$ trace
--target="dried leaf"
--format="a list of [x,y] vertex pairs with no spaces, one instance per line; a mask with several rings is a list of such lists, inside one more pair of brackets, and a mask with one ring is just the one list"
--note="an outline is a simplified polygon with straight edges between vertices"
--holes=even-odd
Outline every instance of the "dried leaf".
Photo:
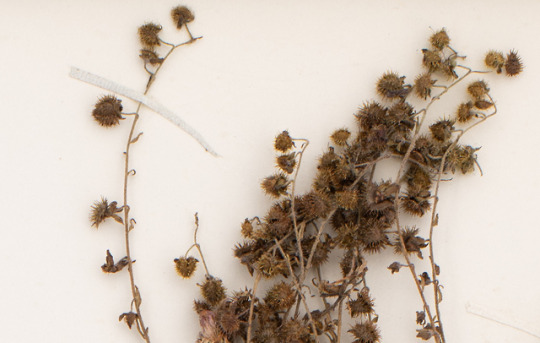
[[130,144],[136,143],[139,139],[140,137],[143,133],[144,132],[140,132],[136,137],[131,140]]
[[435,273],[437,276],[440,275],[440,269],[439,265],[435,264],[435,268],[433,269],[435,269]]
[[135,295],[134,300],[136,308],[139,308],[142,302],[142,301],[139,290],[137,286],[135,286]]

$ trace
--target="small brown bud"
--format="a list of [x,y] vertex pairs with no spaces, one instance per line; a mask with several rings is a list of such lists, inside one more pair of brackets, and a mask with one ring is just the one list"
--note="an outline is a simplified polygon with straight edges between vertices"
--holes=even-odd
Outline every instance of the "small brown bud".
[[505,59],[502,53],[498,51],[492,50],[486,54],[485,60],[485,64],[489,67],[496,69],[497,73],[501,73],[503,67],[504,67],[505,63]]
[[467,90],[468,92],[473,98],[478,99],[482,98],[484,95],[488,94],[489,90],[490,90],[487,85],[483,80],[482,80],[471,83],[468,87]]
[[402,264],[398,262],[394,262],[389,266],[387,267],[391,272],[393,274],[399,271],[402,266]]
[[190,9],[189,9],[185,6],[177,6],[171,10],[171,16],[173,21],[177,27],[177,29],[181,29],[183,25],[191,22],[194,20],[194,16]]
[[450,39],[445,29],[444,28],[439,31],[433,34],[430,38],[430,42],[433,47],[438,50],[441,50],[448,46],[450,42]]
[[93,109],[92,114],[95,120],[102,126],[107,127],[111,127],[119,124],[120,119],[124,119],[121,115],[123,108],[121,104],[121,100],[112,95],[107,95],[100,98]]
[[147,48],[152,49],[152,48],[161,45],[160,40],[158,36],[159,32],[162,30],[162,26],[152,23],[147,23],[139,27],[138,32],[139,38],[142,45]]
[[409,93],[410,89],[410,85],[404,85],[404,81],[405,77],[401,77],[397,74],[393,72],[387,72],[378,80],[377,85],[377,92],[382,96],[387,98],[392,99],[399,97],[405,97]]
[[198,261],[196,258],[190,256],[186,258],[184,257],[174,259],[175,265],[176,270],[179,275],[184,278],[190,278],[193,274],[196,269]]
[[519,74],[523,69],[523,64],[521,60],[521,59],[513,49],[508,55],[507,53],[507,57],[505,65],[506,74],[509,76],[514,76]]
[[294,145],[292,138],[289,135],[288,131],[284,131],[277,136],[276,136],[274,145],[275,149],[282,152],[286,152],[291,149]]

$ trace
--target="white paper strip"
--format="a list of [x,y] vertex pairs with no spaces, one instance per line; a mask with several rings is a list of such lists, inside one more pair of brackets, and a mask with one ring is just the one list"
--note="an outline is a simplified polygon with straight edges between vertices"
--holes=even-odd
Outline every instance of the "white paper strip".
[[173,112],[151,98],[139,92],[92,73],[80,69],[75,67],[71,67],[70,76],[75,79],[80,80],[101,88],[126,97],[143,104],[168,120],[180,128],[189,135],[193,137],[206,151],[215,156],[219,156],[215,151],[198,132]]

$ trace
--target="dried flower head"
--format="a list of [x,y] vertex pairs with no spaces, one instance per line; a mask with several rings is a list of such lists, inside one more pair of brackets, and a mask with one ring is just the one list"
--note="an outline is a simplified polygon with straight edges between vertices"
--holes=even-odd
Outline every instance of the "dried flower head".
[[352,343],[376,343],[380,341],[380,335],[378,330],[374,323],[370,321],[368,321],[361,323],[356,323],[348,332],[352,334],[356,338]]
[[277,162],[277,166],[282,170],[287,173],[290,174],[293,172],[296,165],[296,155],[293,151],[293,153],[285,154],[281,155],[276,158]]
[[369,289],[364,287],[358,294],[356,299],[350,299],[347,304],[351,317],[356,317],[360,315],[367,315],[373,313],[373,306],[374,304],[372,300],[369,295]]
[[420,75],[415,79],[414,88],[416,95],[421,98],[426,99],[431,96],[431,90],[436,81],[431,79],[431,74],[429,73],[425,73]]
[[100,201],[96,201],[91,207],[91,213],[90,218],[92,225],[98,228],[100,224],[108,218],[112,218],[119,223],[123,224],[123,219],[115,213],[122,212],[122,208],[117,208],[117,203],[118,202],[114,201],[109,204],[106,198],[102,197]]
[[288,132],[289,131],[284,131],[277,136],[276,136],[274,145],[275,149],[282,152],[286,152],[291,149],[294,145],[293,141]]
[[176,270],[179,275],[184,278],[190,278],[193,274],[196,269],[198,261],[197,259],[191,256],[189,257],[183,257],[174,259]]
[[304,195],[298,199],[295,204],[296,210],[298,214],[302,219],[307,221],[312,220],[316,218],[322,218],[327,216],[330,209],[327,199],[323,195],[316,193],[312,191]]
[[261,184],[261,186],[266,193],[277,198],[283,195],[287,194],[287,188],[290,182],[287,178],[285,174],[279,173],[265,178]]
[[344,128],[343,129],[339,129],[334,132],[330,137],[334,143],[338,146],[345,146],[347,145],[347,141],[351,135],[350,131]]
[[256,263],[256,267],[263,277],[267,278],[271,278],[278,275],[287,275],[289,271],[285,262],[277,259],[277,257],[269,254],[264,254],[258,259]]
[[502,53],[498,51],[492,50],[486,54],[485,58],[485,62],[486,66],[496,69],[497,73],[501,73],[503,67],[504,67],[505,63],[505,59]]
[[358,207],[359,197],[358,192],[354,190],[343,190],[345,191],[336,192],[335,195],[335,200],[337,205],[342,208],[347,209],[353,209],[357,207]]
[[507,56],[505,66],[506,74],[510,76],[514,76],[519,74],[523,69],[523,63],[521,62],[521,58],[518,56],[516,51],[512,50]]
[[479,99],[488,94],[489,90],[490,90],[487,85],[485,81],[481,80],[480,80],[470,84],[467,89],[468,93],[475,99]]
[[199,285],[201,289],[201,293],[203,297],[207,303],[213,306],[217,305],[219,302],[225,298],[225,289],[223,285],[221,280],[212,276],[207,275],[205,282],[201,285]]
[[[405,247],[405,250],[407,254],[415,252],[419,258],[423,258],[422,257],[421,249],[427,246],[428,244],[424,238],[417,236],[419,229],[415,228],[407,228],[402,231],[402,236]],[[401,241],[398,239],[394,244],[396,254],[397,253],[404,253],[401,245]]]
[[181,29],[183,25],[191,22],[194,20],[194,16],[190,9],[189,9],[185,6],[177,6],[171,10],[171,15],[173,22],[177,25],[177,29]]
[[112,95],[107,95],[100,98],[93,109],[92,114],[95,120],[102,126],[107,127],[111,127],[119,124],[120,119],[124,119],[121,114],[123,108],[121,104],[121,100]]
[[162,30],[162,26],[152,23],[146,23],[138,28],[138,33],[141,44],[145,47],[151,50],[152,48],[160,45],[160,39],[158,36],[159,32]]
[[448,46],[450,42],[450,39],[445,29],[444,28],[439,31],[433,34],[430,38],[430,42],[433,47],[438,50],[441,50]]
[[238,314],[234,313],[236,312],[234,306],[229,302],[223,302],[221,306],[217,309],[216,314],[217,323],[223,332],[228,335],[231,335],[240,330],[241,326],[241,321]]
[[387,72],[378,80],[377,85],[377,92],[382,96],[387,98],[392,99],[399,97],[403,97],[407,95],[409,91],[410,86],[404,85],[404,81],[405,77],[400,77],[397,73],[391,72]]

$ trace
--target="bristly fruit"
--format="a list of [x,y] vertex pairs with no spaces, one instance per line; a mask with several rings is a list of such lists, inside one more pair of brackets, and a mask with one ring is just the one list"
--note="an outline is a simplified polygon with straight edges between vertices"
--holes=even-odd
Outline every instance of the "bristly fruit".
[[198,261],[197,259],[191,256],[186,258],[184,257],[174,259],[175,265],[177,272],[181,277],[185,278],[189,278],[192,276],[196,269]]
[[143,46],[147,48],[152,49],[152,48],[161,45],[160,40],[158,36],[159,32],[162,30],[162,26],[152,23],[147,23],[139,27],[138,32],[140,41]]
[[117,208],[117,202],[115,201],[109,203],[107,199],[102,197],[100,201],[96,201],[91,207],[91,213],[90,218],[92,225],[98,228],[100,224],[108,218],[112,218],[119,223],[123,224],[122,218],[116,214],[122,211],[122,208]]
[[107,127],[111,127],[119,124],[120,119],[124,119],[121,114],[123,107],[121,104],[121,100],[112,95],[107,95],[100,98],[96,104],[92,112],[92,115],[97,122],[102,126]]
[[177,27],[177,29],[181,29],[183,25],[191,22],[194,20],[194,16],[190,9],[189,9],[185,6],[177,6],[171,10],[171,16],[173,21]]
[[521,59],[513,49],[508,55],[507,53],[507,60],[506,58],[505,68],[507,75],[512,76],[518,75],[523,69],[523,65],[521,61]]
[[495,69],[496,69],[497,73],[501,73],[503,67],[504,67],[505,63],[505,59],[502,53],[498,51],[492,50],[486,54],[485,59],[485,64],[489,67]]

